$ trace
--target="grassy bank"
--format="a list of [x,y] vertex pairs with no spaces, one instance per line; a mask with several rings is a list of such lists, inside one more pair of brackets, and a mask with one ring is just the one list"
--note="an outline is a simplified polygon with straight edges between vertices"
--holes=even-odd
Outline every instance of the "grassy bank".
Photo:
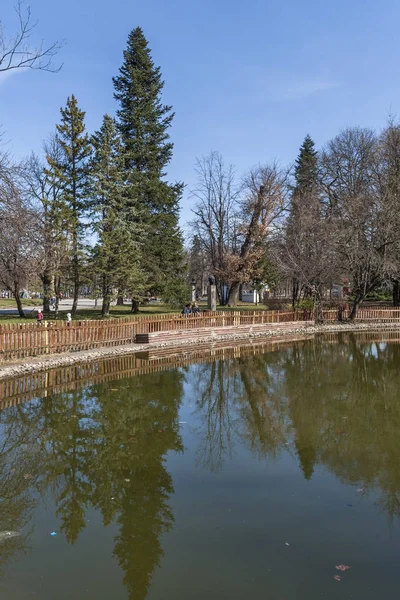
[[[16,303],[14,299],[8,299],[0,298],[0,309],[15,309],[17,308]],[[41,306],[43,301],[39,299],[21,299],[22,306],[24,307]]]
[[[159,303],[152,303],[140,307],[140,311],[134,316],[140,318],[144,316],[167,314],[181,314],[181,308],[175,308]],[[73,319],[79,321],[84,320],[97,320],[102,319],[101,310],[93,308],[85,308],[77,311]],[[26,311],[26,317],[23,321],[18,315],[0,315],[0,323],[13,323],[28,322],[32,320],[36,320],[37,311],[35,309],[31,311]],[[122,318],[132,316],[130,304],[123,306],[112,306],[110,310],[110,318]],[[252,311],[257,310],[269,310],[266,306],[262,305],[256,306],[252,304],[244,303],[238,303],[237,308],[225,307],[218,307],[218,310],[229,312],[236,310],[248,310]],[[58,315],[57,320],[53,311],[50,314],[47,320],[52,321],[62,321],[66,319],[66,313],[69,309],[63,308],[61,305],[61,310]],[[2,302],[7,304],[0,305],[0,308],[10,308],[15,309],[15,301],[11,300],[5,300]],[[27,300],[24,305],[35,306],[41,306],[40,301]],[[199,303],[200,310],[206,310],[208,306],[204,303]]]

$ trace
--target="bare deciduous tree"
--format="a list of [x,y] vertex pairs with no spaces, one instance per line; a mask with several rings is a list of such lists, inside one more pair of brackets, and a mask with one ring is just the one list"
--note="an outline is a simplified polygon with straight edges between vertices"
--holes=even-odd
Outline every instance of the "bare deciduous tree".
[[267,250],[267,243],[287,207],[288,194],[287,196],[287,172],[279,168],[276,163],[262,167],[258,167],[252,170],[245,179],[238,205],[237,222],[237,234],[233,251],[229,256],[228,262],[229,266],[228,280],[230,284],[228,302],[229,306],[236,306],[238,299],[240,285],[260,278],[263,262],[262,260]]
[[400,205],[400,126],[391,117],[387,126],[380,136],[379,145],[379,186],[380,192],[385,209],[385,218],[391,220],[389,224],[393,241],[388,247],[390,264],[391,281],[393,288],[393,306],[400,306],[400,213],[399,209]]
[[378,288],[386,278],[390,277],[392,267],[389,249],[394,242],[392,222],[390,216],[392,208],[381,193],[378,176],[379,168],[379,152],[377,137],[372,130],[358,128],[350,128],[343,131],[330,142],[322,154],[323,180],[326,193],[327,210],[332,220],[332,235],[335,241],[338,256],[344,272],[351,279],[352,293],[354,299],[350,319],[355,318],[358,306],[368,294]]
[[17,15],[18,23],[18,29],[14,36],[7,38],[1,19],[0,22],[0,73],[18,69],[33,69],[54,72],[58,72],[62,66],[54,66],[53,59],[60,49],[62,44],[55,42],[47,46],[43,41],[38,45],[31,44],[31,36],[36,27],[37,23],[32,21],[31,10],[29,6],[25,8],[22,0],[18,0],[15,10]]
[[[38,267],[38,273],[43,285],[43,305],[45,313],[50,310],[50,297],[54,291],[56,295],[56,311],[59,303],[59,290],[57,284],[61,274],[62,267],[67,265],[67,244],[63,219],[63,204],[61,192],[62,188],[60,179],[33,153],[22,167],[22,178],[27,199],[36,208],[40,230],[38,253],[40,260]],[[56,159],[61,150],[56,136],[52,136],[44,145],[45,156],[51,156]]]
[[196,202],[193,212],[195,216],[191,224],[193,231],[208,255],[211,269],[210,275],[215,277],[220,304],[226,303],[226,291],[227,285],[226,276],[228,256],[235,250],[237,231],[237,218],[239,186],[236,180],[235,173],[232,165],[226,167],[222,157],[218,152],[213,152],[208,156],[197,160],[196,169],[198,177],[198,184],[192,195]]
[[317,317],[319,321],[324,292],[340,273],[335,246],[332,235],[332,225],[330,219],[325,217],[321,214],[317,215],[309,210],[309,206],[302,204],[298,208],[296,229],[287,231],[282,235],[276,237],[274,247],[275,251],[274,256],[280,272],[285,277],[298,282],[303,294],[303,298],[309,298],[313,300]]
[[238,300],[240,286],[245,283],[250,283],[259,278],[263,267],[267,240],[274,226],[283,213],[287,199],[286,172],[279,169],[277,165],[255,168],[246,176],[240,185],[236,180],[233,166],[226,167],[220,154],[214,152],[197,162],[198,187],[191,195],[198,200],[193,210],[195,217],[192,223],[193,231],[208,254],[211,270],[211,275],[215,276],[220,303],[235,306]]
[[25,201],[18,184],[18,174],[16,169],[9,165],[7,172],[0,180],[0,283],[14,295],[20,317],[25,317],[20,295],[21,290],[36,273],[40,259],[38,255],[39,241],[39,230],[37,213]]

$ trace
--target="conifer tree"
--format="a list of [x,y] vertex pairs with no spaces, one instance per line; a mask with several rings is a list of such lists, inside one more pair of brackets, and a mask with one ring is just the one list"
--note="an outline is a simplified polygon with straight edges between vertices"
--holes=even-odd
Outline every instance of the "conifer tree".
[[103,300],[102,311],[102,316],[108,316],[114,288],[118,288],[135,297],[143,288],[144,278],[140,269],[141,247],[139,241],[144,237],[135,208],[127,202],[120,137],[117,131],[114,119],[105,114],[100,130],[91,137],[94,151],[91,166],[91,213],[93,217],[93,228],[99,240],[94,253],[94,263],[101,279]]
[[315,144],[309,134],[307,134],[302,145],[298,156],[296,160],[295,169],[295,181],[296,179],[295,191],[297,195],[303,195],[312,193],[316,186],[318,173],[317,152],[315,149]]
[[[308,243],[312,225],[319,216],[318,181],[318,159],[314,142],[308,134],[304,140],[295,164],[295,183],[291,197],[290,210],[287,226],[287,243],[290,247],[294,258],[293,263],[300,266],[302,262],[311,260],[311,250]],[[303,283],[300,268],[298,273],[293,272],[292,289],[292,299],[293,307],[297,303]]]
[[179,213],[179,202],[183,188],[183,183],[170,184],[165,179],[166,174],[165,170],[172,157],[173,145],[170,141],[168,132],[174,117],[172,107],[162,103],[162,92],[164,85],[159,67],[154,65],[149,47],[141,28],[136,28],[130,33],[123,63],[118,76],[113,79],[116,99],[120,105],[117,114],[117,125],[122,138],[127,179],[129,183],[129,192],[130,202],[139,207],[142,222],[147,230],[146,251],[143,256],[143,267],[148,275],[151,289],[154,293],[162,295],[166,301],[177,299],[185,292],[183,272],[183,245],[178,223]]
[[61,156],[47,156],[48,163],[54,174],[60,181],[64,206],[64,219],[69,240],[73,288],[73,297],[72,314],[76,314],[80,284],[83,249],[83,240],[85,229],[84,218],[87,207],[87,190],[88,160],[91,150],[89,139],[85,129],[84,118],[85,112],[80,110],[76,99],[73,95],[67,99],[66,107],[61,109],[61,123],[56,126],[61,150]]

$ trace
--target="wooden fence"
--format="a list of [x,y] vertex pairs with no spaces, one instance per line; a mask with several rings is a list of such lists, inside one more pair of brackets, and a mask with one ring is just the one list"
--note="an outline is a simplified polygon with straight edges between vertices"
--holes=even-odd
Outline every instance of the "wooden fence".
[[[165,315],[111,319],[104,321],[89,321],[73,322],[69,327],[65,322],[44,324],[40,327],[36,323],[0,324],[0,362],[19,358],[91,349],[101,347],[107,347],[134,343],[138,334],[172,331],[183,331],[191,329],[226,327],[233,327],[241,325],[260,325],[272,323],[284,323],[311,320],[312,316],[309,311],[242,311],[224,312],[204,312],[199,315]],[[400,309],[385,308],[381,309],[359,309],[356,321],[370,321],[386,323],[400,323]],[[338,314],[336,310],[323,310],[324,321],[337,321]],[[343,319],[349,318],[349,311],[343,311]]]
[[[400,308],[393,308],[389,307],[381,308],[366,308],[358,309],[355,321],[360,322],[394,323],[400,323]],[[323,310],[323,321],[338,321],[338,310]],[[343,310],[342,315],[342,320],[348,320],[351,310]]]
[[255,311],[233,312],[210,312],[187,316],[170,314],[153,316],[120,318],[103,321],[84,321],[72,322],[69,327],[65,322],[55,323],[45,323],[40,327],[36,323],[6,324],[0,325],[0,362],[25,357],[92,349],[100,347],[107,347],[134,343],[138,334],[166,331],[179,331],[194,328],[207,328],[231,326],[246,324],[258,324],[288,322],[296,320],[302,320],[306,317],[303,312]]

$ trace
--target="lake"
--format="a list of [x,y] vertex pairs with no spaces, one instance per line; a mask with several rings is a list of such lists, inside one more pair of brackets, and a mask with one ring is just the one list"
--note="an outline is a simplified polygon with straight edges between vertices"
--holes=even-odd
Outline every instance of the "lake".
[[[0,413],[0,597],[9,600],[41,599],[134,600],[251,600],[382,599],[399,597],[400,515],[400,339],[397,334],[372,332],[365,334],[323,335],[295,342],[257,343],[230,348],[197,349],[184,355],[176,350],[153,356],[144,354],[74,368],[74,375],[58,372],[31,379],[29,392],[19,383],[14,386],[12,401]],[[3,396],[10,387],[1,382]]]

